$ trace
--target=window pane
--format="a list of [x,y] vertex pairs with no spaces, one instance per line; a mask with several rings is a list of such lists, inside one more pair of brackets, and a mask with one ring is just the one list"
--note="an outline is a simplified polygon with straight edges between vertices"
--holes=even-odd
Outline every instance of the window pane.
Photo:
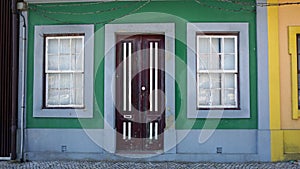
[[298,54],[300,54],[300,35],[297,35],[298,41],[297,45],[298,43]]
[[209,89],[210,87],[210,83],[208,74],[204,73],[200,73],[202,74],[198,74],[198,82],[199,86],[197,86],[201,89],[199,90],[204,89]]
[[60,42],[60,53],[63,54],[70,54],[71,53],[70,44],[70,39],[61,39]]
[[198,85],[199,83],[198,90],[198,104],[201,105],[220,105],[221,103],[221,74],[207,74],[203,73],[198,75],[198,80],[199,78]]
[[56,55],[48,55],[48,70],[58,70],[58,64],[59,66],[58,61],[58,56]]
[[221,68],[221,55],[219,54],[212,54],[208,60],[209,66],[208,64],[208,69],[211,70],[220,70]]
[[297,35],[297,50],[298,56],[297,54],[298,64],[298,109],[300,109],[300,73],[299,75],[300,69],[300,35]]
[[76,54],[75,59],[76,57],[75,62],[75,67],[77,71],[83,71],[83,59],[82,54]]
[[76,66],[75,68],[76,64],[76,58],[75,54],[72,54],[71,57],[71,70],[74,70],[72,71],[76,70]]
[[209,52],[210,54],[210,39],[208,38],[201,37],[199,38],[198,39],[198,45],[199,51],[197,52],[202,53],[208,54]]
[[209,74],[208,76],[210,85],[212,89],[220,89],[221,87],[221,74]]
[[59,105],[59,90],[57,89],[48,89],[48,101],[47,99],[48,103],[47,101],[46,106],[57,105]]
[[224,38],[224,53],[235,53],[235,39],[233,38]]
[[235,94],[235,90],[233,89],[228,89],[224,90],[224,104],[227,106],[235,106],[236,104],[236,100],[235,102],[236,97]]
[[298,72],[298,108],[300,105],[300,92],[299,94],[300,88],[300,74]]
[[59,66],[59,70],[70,70],[71,66],[71,64],[70,60],[71,62],[70,55],[61,55],[60,57],[59,64],[60,62]]
[[298,87],[298,110],[300,105],[299,103],[300,101],[300,91]]
[[236,75],[234,74],[224,74],[224,86],[225,84],[224,88],[228,89],[231,88],[229,89],[234,89],[236,88],[235,83]]
[[76,105],[82,105],[83,101],[83,74],[74,74],[76,75],[68,74],[48,74],[48,100],[47,105],[53,106],[66,105],[71,105],[69,104]]
[[199,56],[198,59],[198,67],[197,65],[198,71],[201,70],[208,70],[208,63],[209,55],[203,55],[203,54]]
[[300,89],[300,74],[298,72],[298,89]]
[[198,93],[198,106],[201,106],[210,105],[210,90],[208,89],[202,89],[204,90],[199,90]]
[[235,70],[235,65],[236,67],[235,62],[235,55],[233,54],[225,54],[224,57],[224,70]]
[[83,88],[84,84],[83,86],[83,74],[74,74],[75,86],[73,87],[78,88]]
[[71,80],[70,82],[71,79],[70,74],[61,74],[60,77],[60,82],[59,80],[60,84],[60,88],[63,89],[69,89],[70,88]]
[[58,39],[48,39],[48,54],[58,54]]
[[[298,72],[300,72],[300,54],[299,55],[297,55],[297,59],[298,59]],[[300,52],[299,50],[298,50]],[[299,74],[299,73],[298,73]]]
[[72,54],[78,53],[82,53],[82,47],[83,49],[82,44],[83,39],[81,38],[73,38],[72,41]]
[[78,71],[83,71],[83,65],[82,54],[74,54],[76,55],[72,55],[71,58],[71,70]]
[[77,89],[76,90],[76,94],[75,92],[76,98],[75,96],[76,100],[76,104],[79,105],[83,105],[83,89],[81,88]]
[[70,90],[70,104],[75,105],[76,105],[75,99],[76,100],[75,96],[76,90],[77,89],[73,88],[71,89]]
[[222,49],[221,50],[221,45],[222,39],[220,38],[212,38],[212,42],[211,47],[212,49],[212,53],[221,53]]
[[72,73],[70,73],[69,76],[70,81],[69,82],[69,86],[70,90],[72,88],[74,88],[75,84],[74,74]]
[[60,92],[60,105],[66,105],[70,104],[70,90],[68,89],[61,89]]
[[198,82],[200,90],[203,89],[220,89],[221,87],[221,76],[222,75],[218,74],[213,73],[215,74],[210,73],[212,74],[206,73],[200,73],[202,74],[198,74],[198,80],[199,80]]
[[210,99],[212,103],[212,105],[221,105],[221,89],[215,89],[211,90],[211,98]]
[[48,74],[48,88],[51,89],[58,89],[59,87],[59,75],[57,74]]

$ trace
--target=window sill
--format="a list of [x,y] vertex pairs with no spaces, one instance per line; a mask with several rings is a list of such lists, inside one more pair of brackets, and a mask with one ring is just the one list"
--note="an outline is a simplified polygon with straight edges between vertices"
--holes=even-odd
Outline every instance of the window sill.
[[33,117],[51,117],[56,118],[54,117],[61,118],[93,118],[93,112],[85,109],[41,109],[39,110],[35,110],[34,113]]
[[215,110],[210,109],[212,110],[195,110],[191,112],[190,110],[187,114],[188,119],[189,118],[198,118],[213,119],[230,118],[250,118],[250,110],[243,109],[237,110],[239,109],[234,110],[230,110],[224,109],[226,110],[218,109],[220,110],[213,109]]

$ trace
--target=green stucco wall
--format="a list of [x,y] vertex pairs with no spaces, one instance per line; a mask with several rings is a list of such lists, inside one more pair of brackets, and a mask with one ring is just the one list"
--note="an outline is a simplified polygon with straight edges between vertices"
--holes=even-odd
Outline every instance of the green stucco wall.
[[[238,3],[228,2],[223,2],[216,0],[200,0],[198,1],[155,1],[147,2],[143,1],[117,2],[96,2],[80,3],[58,4],[31,4],[29,9],[28,20],[28,44],[27,87],[27,117],[27,128],[103,128],[104,94],[104,23],[175,23],[176,41],[175,49],[176,59],[176,129],[202,129],[205,122],[208,128],[213,128],[217,121],[219,129],[257,129],[257,82],[256,49],[256,25],[255,0],[242,0]],[[186,44],[186,22],[249,22],[250,58],[250,99],[251,119],[224,119],[220,121],[216,120],[196,119],[187,119],[186,110],[187,87],[186,82],[187,77],[186,56],[187,49]],[[90,119],[81,119],[71,118],[67,119],[61,118],[33,118],[33,75],[34,67],[33,63],[34,45],[34,25],[60,25],[71,24],[95,24],[95,30],[94,87],[94,116]]]

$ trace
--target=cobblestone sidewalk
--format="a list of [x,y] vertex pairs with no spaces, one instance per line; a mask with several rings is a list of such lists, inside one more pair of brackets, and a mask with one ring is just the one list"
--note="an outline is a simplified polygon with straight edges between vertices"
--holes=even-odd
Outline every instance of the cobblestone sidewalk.
[[129,169],[133,168],[142,169],[185,169],[189,168],[196,169],[219,169],[217,168],[224,169],[240,169],[238,168],[247,169],[300,169],[300,162],[289,162],[267,163],[260,163],[256,162],[250,163],[213,163],[209,162],[193,163],[169,162],[128,162],[106,161],[91,162],[89,161],[35,161],[23,163],[8,161],[0,161],[0,169],[11,169],[9,168],[18,169],[103,169]]

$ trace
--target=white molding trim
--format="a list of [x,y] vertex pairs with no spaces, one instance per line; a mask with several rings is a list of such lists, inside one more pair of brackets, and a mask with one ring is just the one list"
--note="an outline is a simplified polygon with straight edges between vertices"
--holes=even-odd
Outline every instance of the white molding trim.
[[[33,117],[48,117],[71,118],[93,118],[93,110],[94,88],[94,61],[94,25],[42,25],[40,26],[35,26],[34,41],[34,69],[33,76],[34,80],[33,89]],[[85,108],[83,109],[56,108],[50,109],[43,109],[43,82],[44,44],[44,34],[57,34],[60,33],[85,33],[84,44],[85,44],[84,57],[84,94]]]
[[[239,23],[187,23],[187,97],[187,118],[216,118],[218,119],[223,118],[250,118],[250,97],[249,64],[249,24],[244,22]],[[239,98],[240,109],[226,110],[197,110],[196,101],[196,71],[196,34],[203,32],[239,32],[239,55],[238,59],[239,71]]]

